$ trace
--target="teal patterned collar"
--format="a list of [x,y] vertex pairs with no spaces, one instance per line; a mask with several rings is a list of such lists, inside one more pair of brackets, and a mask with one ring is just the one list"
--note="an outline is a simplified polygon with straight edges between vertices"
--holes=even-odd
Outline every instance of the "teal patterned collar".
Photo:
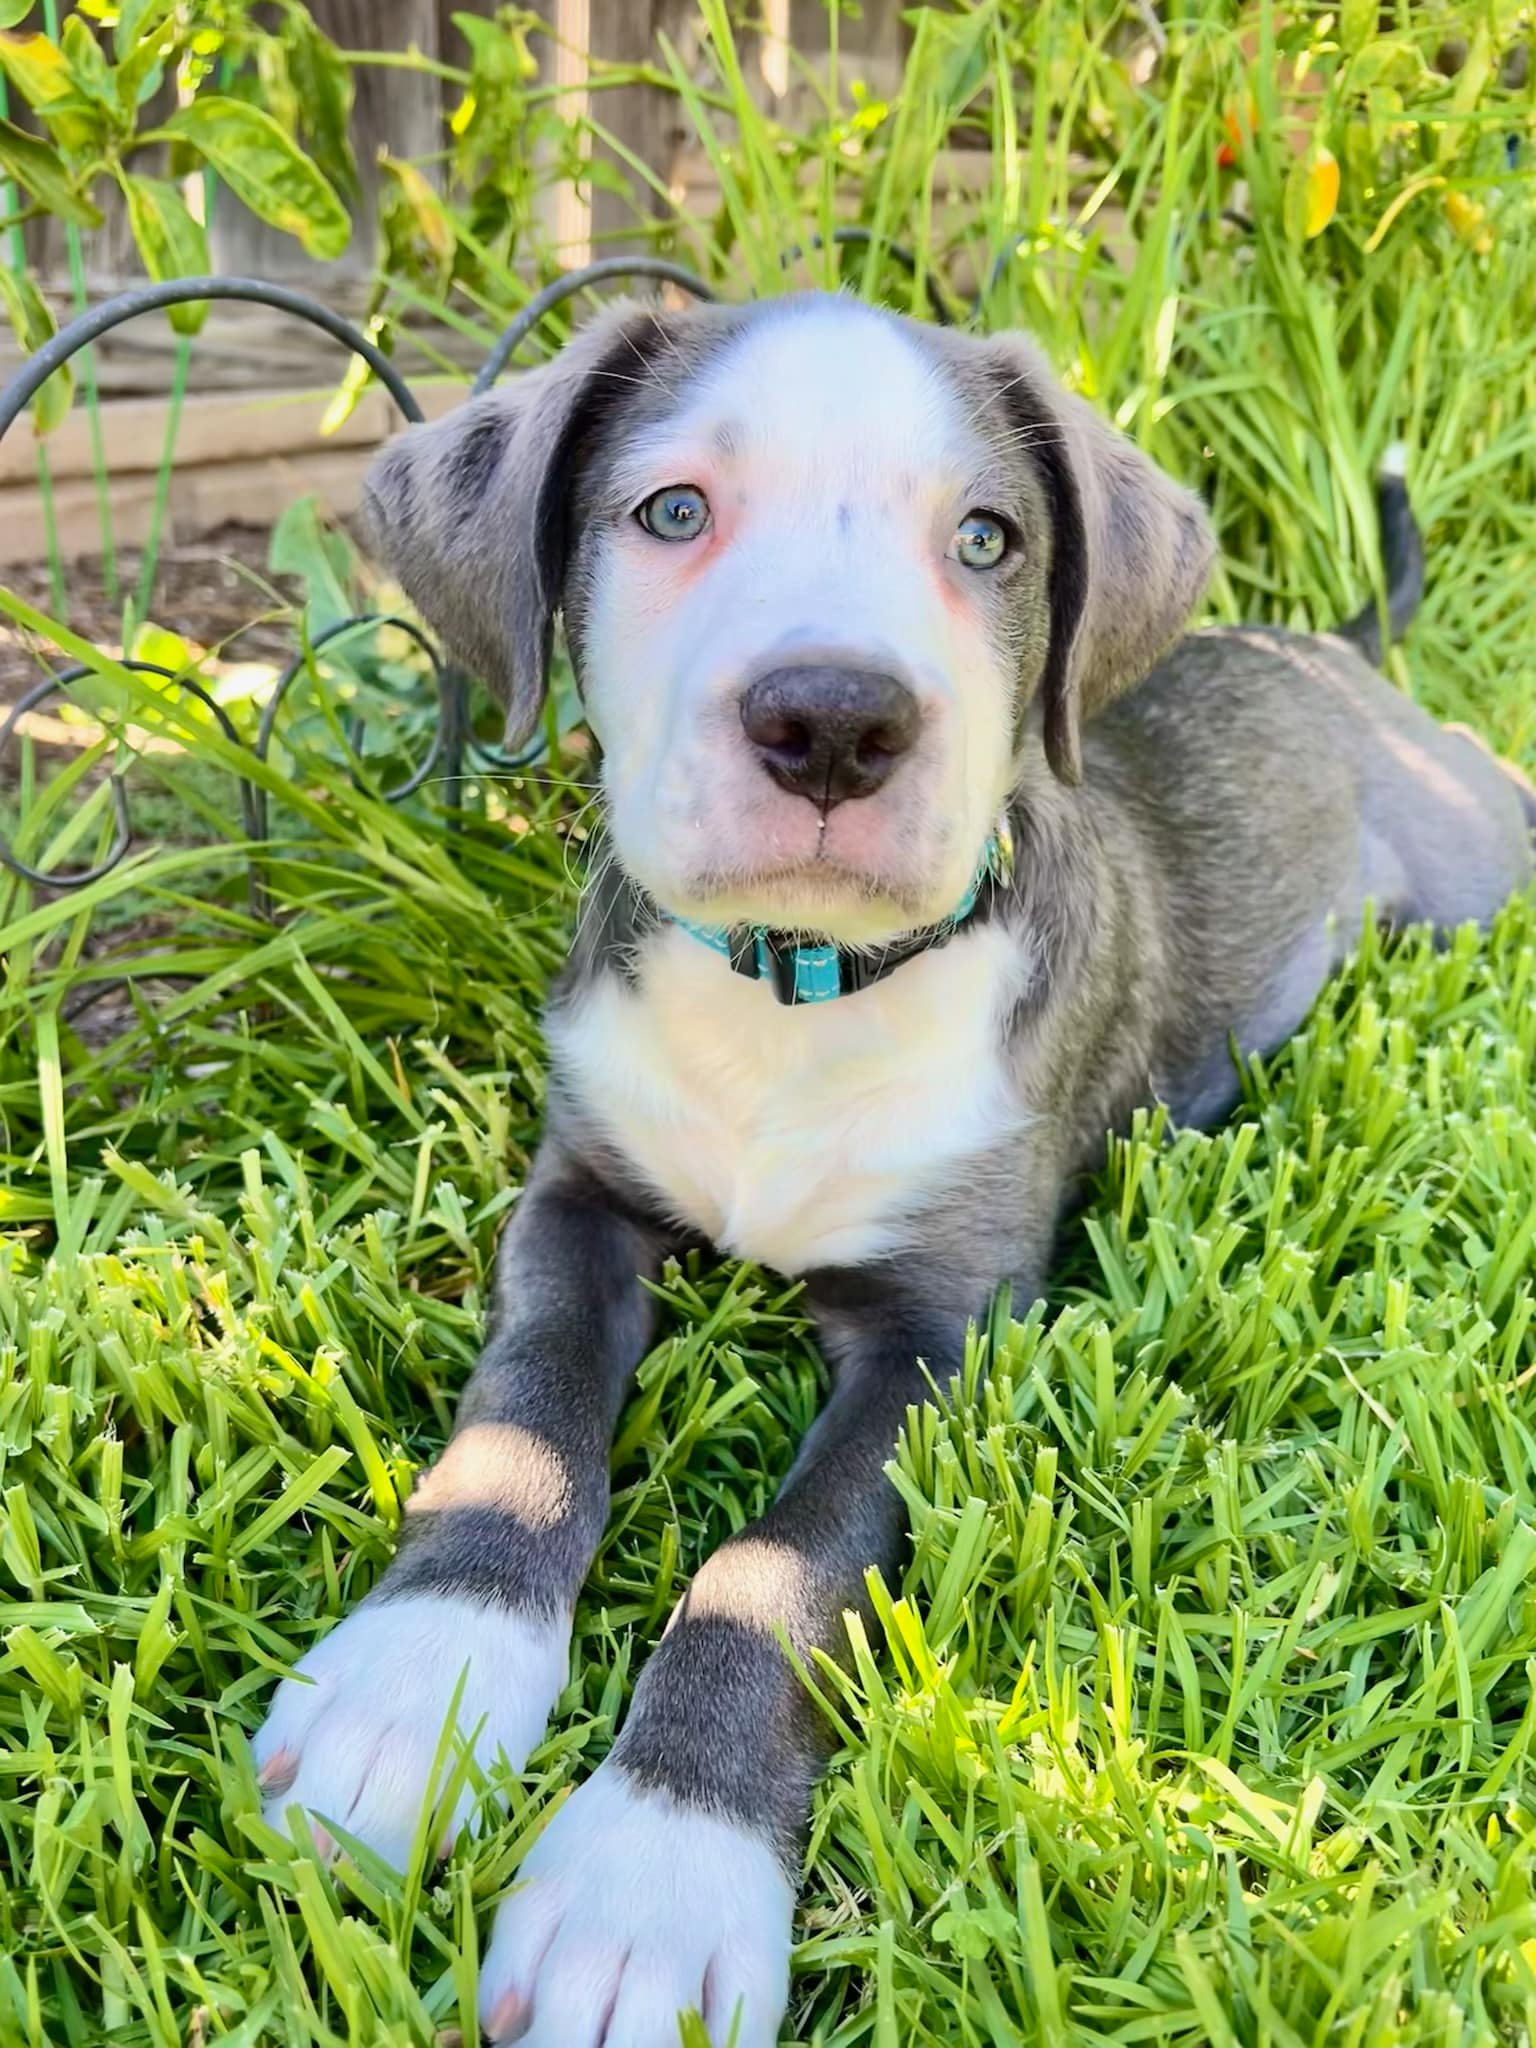
[[1012,843],[1005,819],[988,839],[974,876],[959,904],[947,917],[884,948],[852,948],[827,941],[807,943],[790,934],[757,927],[711,927],[676,918],[681,929],[725,958],[736,973],[768,983],[781,1005],[794,1006],[827,1002],[856,992],[882,979],[913,957],[943,945],[973,920],[995,885],[1012,871]]

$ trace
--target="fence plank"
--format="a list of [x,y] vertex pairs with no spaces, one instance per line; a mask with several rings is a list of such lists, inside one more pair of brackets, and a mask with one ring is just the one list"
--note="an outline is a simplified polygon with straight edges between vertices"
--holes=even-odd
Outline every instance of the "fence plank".
[[[175,545],[229,524],[271,524],[297,499],[314,493],[326,510],[341,517],[355,512],[376,445],[398,424],[382,393],[370,394],[341,435],[321,441],[316,430],[328,393],[232,406],[225,400],[189,399],[184,419],[183,454],[170,478],[167,537]],[[109,494],[115,538],[120,546],[141,544],[151,530],[157,493],[154,467],[165,426],[165,401],[129,401],[103,409],[109,456]],[[59,434],[55,511],[60,548],[66,560],[96,553],[101,541],[95,485],[89,478],[86,436],[74,419]],[[7,442],[0,472],[0,564],[39,560],[43,550],[37,489]],[[417,395],[429,419],[462,402],[462,387],[425,384]]]
[[[331,389],[267,391],[244,394],[193,394],[183,402],[177,441],[177,465],[187,468],[224,461],[322,454],[339,448],[373,447],[401,424],[386,393],[376,386],[364,395],[347,420],[325,437],[320,429],[333,395]],[[114,479],[156,472],[167,426],[168,402],[163,398],[124,398],[104,410],[103,427],[108,463]],[[50,436],[48,446],[54,478],[84,478],[92,474],[88,422],[78,407]],[[28,484],[33,480],[32,437],[20,427],[0,444],[0,487]],[[430,418],[463,401],[465,386],[446,380],[415,384],[416,398]]]

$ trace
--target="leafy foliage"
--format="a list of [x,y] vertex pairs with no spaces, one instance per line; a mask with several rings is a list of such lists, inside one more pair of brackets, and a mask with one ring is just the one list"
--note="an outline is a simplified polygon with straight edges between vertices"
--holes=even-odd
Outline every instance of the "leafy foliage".
[[[178,172],[202,163],[215,171],[235,199],[318,257],[338,256],[351,239],[351,225],[333,179],[348,193],[356,188],[347,128],[352,98],[351,74],[299,0],[283,0],[280,29],[274,33],[243,0],[126,0],[69,12],[56,39],[43,31],[9,32],[32,11],[25,5],[0,22],[0,78],[31,109],[45,133],[41,139],[0,121],[0,178],[12,179],[31,204],[12,218],[43,211],[79,227],[100,226],[96,189],[109,177],[122,188],[134,241],[151,279],[207,274],[211,267],[205,227],[175,182],[162,175],[166,143]],[[208,88],[221,76],[259,81],[280,114]],[[184,103],[158,128],[145,110],[169,77],[181,86]],[[200,327],[206,309],[193,303],[170,312],[173,325],[190,334]],[[36,335],[11,306],[12,323],[25,347],[36,347]],[[40,431],[56,422],[39,409]],[[147,151],[158,169],[144,169]]]

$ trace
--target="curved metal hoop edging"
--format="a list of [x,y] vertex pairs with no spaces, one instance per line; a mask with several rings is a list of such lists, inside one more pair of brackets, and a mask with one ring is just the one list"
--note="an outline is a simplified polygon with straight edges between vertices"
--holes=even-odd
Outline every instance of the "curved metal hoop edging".
[[[335,622],[317,634],[281,674],[264,707],[252,751],[263,762],[267,761],[278,715],[288,691],[321,651],[346,637],[382,627],[396,627],[422,649],[431,664],[438,689],[440,709],[447,712],[442,699],[451,682],[451,674],[430,637],[416,623],[400,615],[384,613],[359,613]],[[423,785],[442,752],[445,717],[435,730],[426,755],[406,779],[390,790],[378,792],[381,800],[392,803],[402,801]],[[354,719],[348,730],[348,741],[360,763],[362,722]],[[257,789],[257,806],[264,838],[267,814],[266,792]],[[361,784],[356,765],[351,773],[354,784]]]
[[[291,315],[323,331],[366,362],[407,422],[418,423],[425,417],[404,376],[378,346],[352,324],[319,301],[291,288],[252,278],[205,276],[145,285],[115,295],[66,325],[20,367],[0,392],[0,439],[51,375],[79,351],[104,334],[148,312],[190,302],[219,300],[261,304]],[[122,776],[114,770],[111,781],[117,829],[110,853],[94,868],[50,875],[31,868],[0,842],[0,861],[27,880],[57,888],[82,887],[112,871],[132,844],[131,816]],[[24,695],[0,729],[0,753],[21,715],[54,692],[92,673],[78,665],[43,680]],[[242,746],[240,735],[217,702],[191,677],[179,677],[155,664],[127,660],[121,665],[136,672],[158,674],[192,692],[215,716],[229,741]],[[240,781],[243,819],[252,840],[266,836],[266,795],[243,777]],[[443,667],[430,643],[406,622],[400,622],[426,647],[438,678],[440,700],[446,688]],[[390,798],[403,797],[419,785],[443,744],[440,727],[425,769]],[[259,908],[264,896],[253,871],[250,884],[253,906]],[[269,724],[265,718],[257,755],[263,759]],[[279,687],[279,695],[302,665],[302,657]]]
[[324,331],[367,362],[408,422],[419,423],[424,416],[404,377],[382,351],[346,319],[304,293],[254,278],[205,276],[147,285],[119,293],[70,322],[29,358],[0,391],[0,439],[50,375],[83,348],[110,330],[148,312],[194,301],[231,300],[264,304],[303,320]]
[[518,347],[550,311],[580,291],[594,285],[624,277],[642,277],[673,284],[701,301],[714,302],[715,295],[705,282],[686,269],[666,259],[638,256],[604,258],[561,276],[535,294],[507,326],[487,356],[472,384],[472,395],[481,395],[492,388]]
[[[100,862],[87,869],[51,871],[37,869],[20,858],[11,847],[0,841],[0,863],[28,882],[56,889],[82,888],[110,873],[132,846],[132,823],[124,777],[114,768],[109,776],[115,823],[114,843]],[[130,672],[157,676],[195,697],[217,722],[225,738],[238,748],[244,745],[236,728],[210,692],[197,679],[148,661],[125,658],[119,665]],[[78,664],[42,679],[22,695],[0,726],[0,758],[21,718],[51,695],[94,673],[87,665]],[[242,818],[249,838],[259,837],[258,791],[245,777],[237,774],[241,795]]]
[[535,764],[546,752],[548,747],[547,736],[542,732],[517,754],[510,754],[496,744],[478,740],[471,733],[466,739],[467,750],[478,766],[494,775],[510,775]]

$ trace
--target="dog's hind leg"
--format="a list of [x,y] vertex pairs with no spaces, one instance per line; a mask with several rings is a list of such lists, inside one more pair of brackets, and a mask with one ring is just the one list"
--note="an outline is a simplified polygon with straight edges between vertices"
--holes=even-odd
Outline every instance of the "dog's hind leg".
[[1484,737],[1472,728],[1457,722],[1445,724],[1443,730],[1475,745],[1513,784],[1522,807],[1530,833],[1536,837],[1536,786],[1525,772],[1514,763],[1495,753]]
[[[1463,725],[1438,726],[1405,700],[1373,699],[1356,684],[1351,689],[1378,727],[1374,757],[1365,762],[1363,835],[1392,850],[1387,866],[1407,883],[1402,916],[1447,928],[1470,918],[1483,922],[1530,872],[1530,846],[1536,835],[1536,788],[1518,768],[1496,755],[1478,733]],[[1399,443],[1387,452],[1376,481],[1385,592],[1384,608],[1372,602],[1333,631],[1377,668],[1388,644],[1401,638],[1419,608],[1425,585],[1425,549],[1407,490],[1404,453]],[[1383,908],[1398,909],[1368,872],[1366,887]],[[1522,834],[1509,799],[1516,797],[1525,828]],[[1480,757],[1468,761],[1457,745],[1471,745]]]
[[[1388,850],[1394,871],[1402,876],[1401,899],[1391,906],[1394,922],[1426,921],[1444,932],[1466,922],[1486,923],[1514,891],[1531,878],[1533,854],[1533,793],[1520,775],[1470,731],[1439,726],[1396,693],[1381,708],[1361,760],[1362,841]],[[1387,907],[1382,891],[1370,889],[1381,907]]]

